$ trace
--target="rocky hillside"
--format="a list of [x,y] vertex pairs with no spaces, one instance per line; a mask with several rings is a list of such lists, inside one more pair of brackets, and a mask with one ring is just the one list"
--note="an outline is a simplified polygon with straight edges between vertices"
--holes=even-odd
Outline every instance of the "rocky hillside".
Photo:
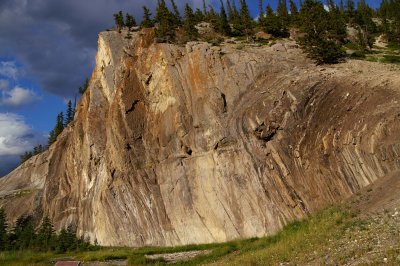
[[24,213],[33,213],[37,220],[49,214],[58,229],[69,224],[77,225],[77,233],[103,245],[171,245],[225,241],[274,233],[291,220],[303,217],[329,204],[348,197],[377,180],[400,169],[400,70],[393,66],[361,61],[351,61],[333,66],[316,66],[304,56],[294,43],[286,42],[268,46],[225,44],[217,47],[207,43],[189,43],[185,46],[154,44],[152,31],[136,32],[129,41],[124,35],[111,31],[100,33],[96,63],[89,87],[79,103],[74,122],[66,128],[49,150],[30,159],[0,181],[0,203],[14,219]]

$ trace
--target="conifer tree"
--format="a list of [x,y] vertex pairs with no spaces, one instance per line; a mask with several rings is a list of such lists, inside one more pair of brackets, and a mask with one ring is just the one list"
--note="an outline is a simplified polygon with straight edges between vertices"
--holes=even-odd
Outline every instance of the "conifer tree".
[[144,28],[150,28],[154,27],[154,23],[152,19],[151,18],[151,14],[149,10],[146,6],[143,6],[143,19],[141,25]]
[[30,215],[26,215],[28,216],[22,216],[17,219],[11,238],[12,238],[12,246],[16,249],[24,250],[33,247],[34,242],[36,237],[34,227],[33,221],[33,217]]
[[278,0],[277,13],[277,17],[282,28],[286,29],[286,32],[289,22],[289,18],[288,13],[286,0]]
[[8,226],[6,218],[5,210],[2,208],[0,208],[0,251],[6,250],[8,246],[8,234],[7,229],[8,231]]
[[128,13],[126,13],[125,26],[129,28],[129,30],[133,27],[135,27],[137,25],[136,22],[135,18],[131,15]]
[[74,117],[74,110],[72,108],[72,104],[71,100],[69,100],[67,105],[66,116],[65,125],[67,125],[73,121]]
[[344,4],[343,0],[340,0],[339,6],[339,10],[343,15],[345,12]]
[[353,0],[347,0],[346,12],[346,16],[347,20],[349,23],[353,23],[355,16],[355,5]]
[[198,35],[198,32],[195,26],[196,25],[195,16],[194,16],[192,8],[191,8],[188,3],[187,5],[186,3],[184,13],[185,11],[185,17],[183,27],[185,36],[187,41],[191,41],[197,39]]
[[209,11],[207,16],[207,20],[211,25],[214,30],[218,30],[219,26],[219,21],[220,19],[218,14],[217,14],[212,6],[209,6]]
[[286,26],[287,25],[281,22],[283,22],[274,12],[270,5],[268,3],[266,10],[266,17],[265,17],[263,26],[264,30],[275,37],[287,37],[288,35],[288,30]]
[[124,20],[123,16],[122,11],[118,11],[120,12],[114,14],[114,20],[117,27],[118,32],[121,32],[121,29],[125,26],[124,24]]
[[289,0],[290,16],[291,23],[296,25],[298,22],[298,10],[296,5],[294,1],[293,0]]
[[234,21],[233,20],[234,15],[232,6],[230,2],[230,0],[226,0],[227,7],[228,11],[228,21],[230,22]]
[[53,249],[55,244],[54,242],[55,240],[55,231],[50,219],[47,215],[43,220],[41,225],[38,231],[36,244],[38,248],[42,251],[48,251]]
[[263,4],[263,0],[259,0],[259,19],[263,17],[264,15]]
[[233,30],[232,35],[240,36],[244,34],[243,31],[243,27],[240,14],[236,6],[235,1],[232,1],[232,10],[233,16],[231,20],[230,21],[232,24]]
[[334,11],[336,8],[336,6],[333,0],[327,0],[327,5],[330,12]]
[[376,26],[372,19],[374,14],[373,10],[366,4],[365,0],[361,0],[358,2],[358,6],[354,22],[358,25],[359,34],[358,35],[358,41],[359,45],[365,49],[365,48],[372,47],[372,46],[374,42],[373,33],[376,32]]
[[63,131],[64,127],[64,117],[63,112],[62,112],[57,115],[57,117],[56,124],[54,128],[50,133],[48,141],[48,146],[49,146],[56,141],[58,135]]
[[231,30],[226,13],[222,0],[220,0],[221,9],[218,21],[216,30],[221,33],[227,36],[228,36],[231,34]]
[[194,21],[195,19],[196,24],[201,22],[205,20],[205,17],[202,11],[198,8],[196,8],[196,10],[194,14]]
[[206,18],[208,14],[206,3],[205,0],[202,0],[203,6],[203,13]]
[[165,2],[165,0],[160,0],[157,7],[156,12],[156,19],[158,23],[158,25],[156,31],[156,38],[157,36],[159,42],[172,42],[175,38],[175,29],[176,25],[174,22],[174,15],[169,11]]
[[89,80],[87,77],[84,82],[83,86],[79,87],[78,91],[82,96],[88,87],[89,85]]
[[253,26],[252,19],[250,15],[249,10],[247,5],[246,0],[240,0],[241,6],[240,13],[240,17],[243,28],[243,33],[248,37],[252,34]]
[[181,25],[182,23],[180,14],[177,6],[174,0],[170,0],[171,2],[171,4],[173,8],[173,15],[172,13],[173,18],[173,22],[176,27]]
[[335,34],[330,26],[331,21],[321,2],[314,0],[306,0],[303,5],[300,12],[301,23],[305,36],[300,41],[301,46],[308,56],[314,60],[317,64],[328,63],[337,63],[345,54],[341,47],[341,44],[339,40],[333,38]]

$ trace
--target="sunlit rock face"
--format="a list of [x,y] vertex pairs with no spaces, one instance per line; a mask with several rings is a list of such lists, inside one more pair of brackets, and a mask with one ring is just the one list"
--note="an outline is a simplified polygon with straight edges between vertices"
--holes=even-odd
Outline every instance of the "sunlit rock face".
[[400,70],[376,63],[353,61],[334,66],[317,67],[307,60],[294,43],[281,43],[280,48],[249,46],[238,50],[233,43],[214,47],[207,43],[195,42],[182,46],[154,43],[151,30],[132,33],[132,40],[114,31],[100,33],[96,65],[88,89],[79,102],[74,122],[70,124],[47,151],[30,159],[0,181],[0,206],[4,206],[12,220],[24,213],[33,213],[38,222],[45,214],[51,217],[57,229],[70,224],[76,225],[78,233],[102,245],[174,245],[216,242],[272,234],[290,221],[307,215],[331,203],[338,202],[378,179],[400,168],[400,87]]

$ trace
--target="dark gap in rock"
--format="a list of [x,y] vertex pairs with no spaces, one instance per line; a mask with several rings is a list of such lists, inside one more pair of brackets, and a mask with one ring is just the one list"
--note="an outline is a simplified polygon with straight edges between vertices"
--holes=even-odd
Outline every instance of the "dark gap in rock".
[[132,149],[131,145],[128,143],[126,143],[125,147],[126,151],[127,149],[128,151]]
[[136,105],[137,105],[138,102],[139,104],[139,100],[134,100],[131,106],[125,113],[127,114],[135,110]]
[[152,77],[152,72],[147,78],[145,82],[146,85],[148,86],[150,84]]
[[265,136],[263,138],[264,141],[268,142],[272,140],[273,140],[274,136],[276,135],[276,131],[273,131],[271,132]]
[[111,177],[114,178],[114,177],[116,170],[117,169],[113,169],[111,173]]
[[192,150],[190,147],[184,146],[183,147],[183,151],[190,156],[191,156],[193,151]]
[[224,113],[227,112],[227,106],[226,97],[224,93],[221,93],[221,96],[223,100],[223,108],[224,106],[223,111]]

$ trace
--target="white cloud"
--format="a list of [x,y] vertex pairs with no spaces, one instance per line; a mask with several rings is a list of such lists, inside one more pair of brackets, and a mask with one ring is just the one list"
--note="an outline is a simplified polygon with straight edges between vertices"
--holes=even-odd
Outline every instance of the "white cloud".
[[0,178],[9,172],[15,167],[19,164],[20,158],[19,156],[25,152],[25,151],[32,150],[34,146],[45,143],[46,139],[46,135],[35,131],[26,124],[23,117],[19,115],[12,113],[0,113]]
[[14,61],[3,61],[1,62],[0,63],[0,75],[5,77],[8,78],[13,79],[15,80],[17,78],[18,70],[16,65]]
[[9,85],[9,81],[4,79],[0,79],[0,90],[4,90],[8,89]]
[[329,12],[329,8],[328,5],[325,4],[323,5],[325,10]]
[[40,99],[40,98],[34,91],[17,86],[12,89],[13,90],[3,92],[3,96],[1,101],[0,102],[1,105],[5,105],[17,107],[18,106],[30,104]]
[[43,134],[40,134],[32,130],[25,122],[23,117],[19,115],[11,113],[0,113],[0,156],[6,156],[19,155],[28,150],[32,149],[36,145],[43,142],[45,138]]

